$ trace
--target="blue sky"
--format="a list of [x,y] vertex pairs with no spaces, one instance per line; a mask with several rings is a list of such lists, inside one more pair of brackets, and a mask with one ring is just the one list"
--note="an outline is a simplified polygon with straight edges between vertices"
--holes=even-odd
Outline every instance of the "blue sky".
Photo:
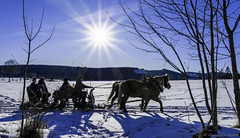
[[[31,64],[63,65],[72,66],[103,67],[135,67],[147,69],[162,69],[164,68],[174,70],[163,60],[159,54],[151,54],[140,51],[130,45],[128,40],[138,45],[143,45],[131,34],[127,32],[120,26],[112,21],[109,17],[109,15],[119,22],[126,22],[127,20],[122,11],[117,1],[118,0],[25,0],[25,16],[27,17],[29,26],[33,22],[33,28],[36,32],[39,23],[43,8],[45,8],[45,13],[41,32],[37,38],[33,42],[33,48],[48,38],[54,25],[56,26],[52,39],[36,51],[31,56]],[[21,49],[27,48],[26,42],[27,42],[24,32],[22,13],[22,0],[0,0],[0,15],[1,19],[0,26],[0,65],[3,65],[7,60],[12,59],[12,54],[20,64],[25,64],[28,55]],[[189,64],[190,71],[199,71],[198,61],[192,61],[186,56],[189,51],[185,49],[180,49],[186,64]],[[108,33],[106,36],[99,36],[107,38],[107,40],[103,42],[96,42],[95,35],[99,28]],[[135,0],[127,0],[128,5],[134,9],[136,5]],[[231,66],[230,62],[223,61],[220,66],[226,63],[226,66]],[[166,50],[164,54],[171,55],[172,53]],[[238,62],[238,70],[240,68]]]

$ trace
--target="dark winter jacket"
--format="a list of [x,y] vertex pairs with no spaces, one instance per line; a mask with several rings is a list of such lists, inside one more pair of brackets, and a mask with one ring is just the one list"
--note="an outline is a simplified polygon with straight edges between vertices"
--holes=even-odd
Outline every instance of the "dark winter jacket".
[[42,95],[38,86],[38,84],[37,84],[33,82],[32,82],[29,87],[30,90],[34,92],[34,93],[39,99]]
[[32,82],[29,87],[31,90],[35,92],[39,91],[39,88],[37,84],[33,82]]
[[82,81],[78,81],[75,86],[75,92],[81,93],[84,88],[92,88],[94,87],[88,86],[83,84]]
[[39,80],[38,82],[38,86],[40,91],[42,95],[48,95],[48,93],[49,93],[45,83],[44,81]]
[[69,83],[68,82],[64,82],[60,88],[60,91],[62,91],[69,87],[71,87]]

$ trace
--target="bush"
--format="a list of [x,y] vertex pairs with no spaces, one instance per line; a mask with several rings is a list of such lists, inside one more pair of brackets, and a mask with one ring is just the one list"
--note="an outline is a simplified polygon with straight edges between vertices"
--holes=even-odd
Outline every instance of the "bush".
[[22,135],[20,135],[20,138],[42,138],[43,136],[43,131],[42,133],[41,129],[47,128],[47,119],[44,118],[45,113],[41,113],[33,111],[32,112],[34,113],[30,113],[30,116],[24,120],[26,121],[23,129]]

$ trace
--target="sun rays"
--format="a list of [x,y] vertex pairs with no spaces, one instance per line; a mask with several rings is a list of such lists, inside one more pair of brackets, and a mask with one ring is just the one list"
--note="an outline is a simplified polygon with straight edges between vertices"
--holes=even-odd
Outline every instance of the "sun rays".
[[[76,50],[73,55],[79,55],[79,61],[80,59],[85,66],[93,63],[91,62],[97,62],[96,64],[100,67],[105,66],[109,66],[109,64],[115,66],[118,61],[114,61],[113,55],[116,57],[116,54],[127,57],[128,56],[124,51],[119,48],[119,44],[121,44],[121,42],[117,37],[121,31],[118,29],[117,24],[112,21],[107,13],[107,11],[111,10],[115,10],[115,8],[111,8],[103,9],[99,1],[98,6],[98,10],[92,13],[90,8],[82,2],[77,4],[82,6],[83,11],[79,12],[74,6],[70,4],[65,2],[60,5],[66,5],[59,8],[68,8],[62,10],[66,12],[66,13],[71,19],[63,24],[69,28],[69,24],[73,26],[69,29],[79,36],[77,40],[74,41],[80,45],[76,46]],[[88,13],[83,15],[82,17],[81,12]],[[86,55],[83,60],[83,55]],[[66,10],[70,8],[72,10]],[[58,4],[60,3],[55,3]]]
[[69,44],[68,48],[74,48],[75,50],[69,56],[73,59],[80,61],[85,66],[101,67],[114,66],[124,66],[124,61],[133,59],[123,50],[123,41],[118,39],[120,34],[124,31],[121,26],[120,28],[117,23],[114,22],[109,18],[115,16],[120,23],[124,18],[119,18],[117,9],[116,4],[111,6],[111,1],[108,6],[104,5],[102,8],[101,1],[96,1],[92,4],[87,5],[84,1],[75,1],[70,3],[69,1],[54,1],[54,0],[50,2],[62,10],[70,19],[61,23],[60,27],[65,30],[67,29],[69,33],[72,33],[72,40]]
[[[100,10],[94,15],[92,15],[88,17],[90,21],[91,22],[85,22],[83,25],[85,29],[80,32],[84,34],[84,38],[80,38],[80,42],[81,41],[86,43],[86,48],[91,49],[87,57],[87,62],[91,62],[92,58],[97,58],[98,62],[98,66],[101,66],[105,64],[102,62],[109,62],[110,64],[114,64],[114,62],[112,59],[112,51],[117,51],[121,53],[125,53],[120,49],[118,48],[117,43],[120,43],[120,40],[116,38],[116,36],[119,31],[115,29],[117,24],[113,23],[110,23],[110,19],[105,15],[105,17],[101,17],[104,16],[101,14],[103,14],[101,10]],[[93,56],[98,56],[96,57]]]

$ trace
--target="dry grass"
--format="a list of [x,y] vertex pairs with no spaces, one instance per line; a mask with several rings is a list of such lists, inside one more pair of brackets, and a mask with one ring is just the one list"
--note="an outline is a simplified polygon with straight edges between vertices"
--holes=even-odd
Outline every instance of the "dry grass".
[[30,111],[32,112],[28,112],[28,114],[26,114],[25,124],[23,130],[22,135],[19,137],[24,138],[42,138],[43,136],[43,134],[42,129],[47,128],[47,120],[45,117],[44,119],[45,113],[43,113],[35,111]]

